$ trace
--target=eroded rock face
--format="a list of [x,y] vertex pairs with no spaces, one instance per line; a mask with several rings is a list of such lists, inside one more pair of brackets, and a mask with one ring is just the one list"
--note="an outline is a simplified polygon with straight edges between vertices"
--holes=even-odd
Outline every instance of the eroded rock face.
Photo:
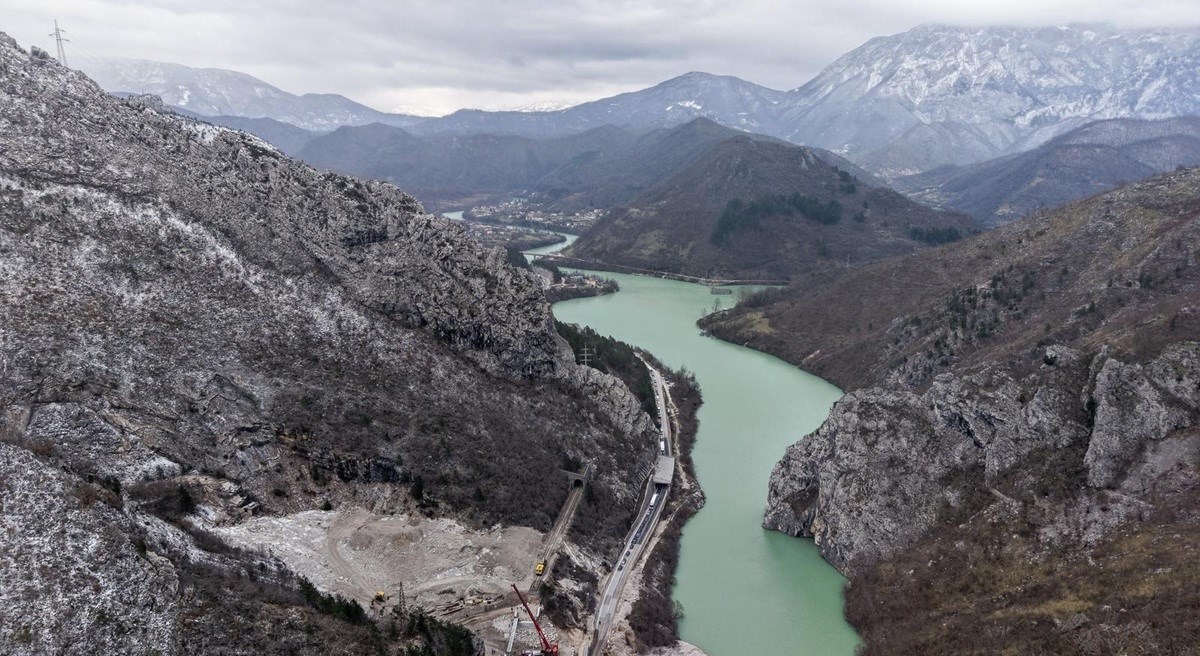
[[[262,564],[251,555],[213,556],[179,526],[236,524],[251,516],[351,505],[377,511],[447,515],[478,526],[502,524],[548,529],[568,491],[559,469],[566,460],[594,461],[601,512],[621,513],[641,491],[636,471],[654,460],[656,430],[631,393],[618,380],[574,364],[532,273],[508,265],[502,251],[484,249],[451,222],[425,214],[415,200],[391,186],[315,171],[245,134],[156,111],[152,102],[113,100],[85,77],[42,55],[26,53],[0,33],[0,446],[36,460],[63,480],[47,488],[35,467],[12,467],[0,483],[23,491],[42,484],[66,511],[51,510],[58,542],[63,567],[85,567],[92,552],[75,548],[90,536],[112,554],[145,541],[138,563],[93,563],[113,570],[92,594],[119,597],[128,577],[163,593],[156,611],[175,618],[142,635],[148,649],[173,636],[163,654],[264,643],[268,653],[358,653],[366,633],[330,647],[356,629],[315,618],[287,574],[273,574],[269,587],[240,582]],[[4,572],[8,589],[69,599],[57,570],[24,566]],[[0,532],[0,553],[36,556],[22,541],[39,526]],[[187,590],[169,591],[170,575],[156,582],[155,557],[187,572]],[[622,536],[580,526],[581,547],[602,549]],[[123,641],[79,640],[77,653],[127,653]],[[70,504],[72,484],[105,498],[77,513]],[[130,586],[128,605],[143,604],[140,588]],[[322,638],[309,640],[305,631],[315,623]],[[201,634],[223,643],[197,646]],[[218,617],[236,611],[243,625]],[[24,616],[2,626],[21,628]]]
[[[165,225],[154,227],[162,249],[184,248],[219,270],[224,256],[236,255],[247,274],[275,272],[300,285],[320,277],[338,283],[352,299],[368,309],[416,326],[426,326],[462,351],[502,371],[525,375],[547,375],[557,367],[550,311],[529,272],[506,266],[503,252],[484,249],[465,237],[461,226],[423,213],[417,201],[389,185],[325,174],[287,158],[265,142],[245,134],[157,112],[142,100],[117,103],[81,74],[62,68],[53,60],[30,58],[8,36],[0,40],[0,71],[6,84],[0,100],[5,134],[0,169],[8,174],[6,199],[12,209],[30,203],[53,205],[69,212],[72,206],[90,202],[122,213],[134,208]],[[127,234],[137,227],[104,226]],[[87,191],[70,196],[76,186]]]
[[[0,329],[0,406],[15,419],[1,428],[20,444],[47,441],[72,463],[127,482],[195,468],[232,481],[262,504],[292,511],[312,506],[304,497],[342,497],[341,482],[409,484],[418,477],[438,480],[443,489],[428,491],[454,509],[472,506],[478,481],[505,480],[486,519],[548,525],[556,510],[556,495],[531,495],[565,457],[605,459],[616,499],[637,493],[624,474],[653,456],[653,426],[623,384],[578,365],[554,330],[549,307],[531,273],[508,265],[502,250],[481,248],[455,223],[425,214],[415,200],[393,187],[320,172],[288,158],[255,137],[154,110],[144,99],[117,102],[84,76],[46,58],[28,55],[6,36],[0,36],[0,292],[5,320]],[[403,503],[404,493],[355,490],[366,503]]]
[[998,367],[970,376],[941,375],[924,394],[873,388],[852,392],[839,402],[822,428],[790,448],[771,476],[765,526],[794,535],[813,536],[826,559],[845,572],[879,561],[917,541],[973,495],[992,495],[1003,504],[1015,503],[994,488],[998,480],[1048,453],[1076,449],[1091,488],[1120,487],[1125,496],[1105,503],[1117,507],[1106,517],[1086,518],[1089,500],[1057,518],[1057,529],[1096,539],[1119,513],[1137,506],[1137,495],[1154,485],[1143,463],[1152,451],[1157,459],[1187,458],[1188,448],[1158,448],[1155,443],[1195,423],[1200,404],[1200,344],[1184,343],[1172,346],[1146,365],[1127,364],[1100,354],[1094,359],[1061,346],[1047,349],[1042,368],[1017,382]]
[[1095,424],[1084,460],[1088,467],[1088,483],[1095,487],[1110,487],[1119,482],[1127,469],[1148,445],[1193,424],[1196,410],[1200,407],[1200,353],[1193,347],[1183,345],[1174,347],[1146,366],[1122,363],[1111,359],[1104,362],[1096,379],[1093,394],[1095,409]]

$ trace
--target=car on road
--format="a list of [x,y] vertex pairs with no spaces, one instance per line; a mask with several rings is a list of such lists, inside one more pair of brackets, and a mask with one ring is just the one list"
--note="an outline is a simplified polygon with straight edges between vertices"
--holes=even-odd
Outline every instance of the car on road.
[[537,562],[535,566],[534,571],[535,575],[539,576],[543,575],[545,571],[546,564],[547,563],[543,560]]

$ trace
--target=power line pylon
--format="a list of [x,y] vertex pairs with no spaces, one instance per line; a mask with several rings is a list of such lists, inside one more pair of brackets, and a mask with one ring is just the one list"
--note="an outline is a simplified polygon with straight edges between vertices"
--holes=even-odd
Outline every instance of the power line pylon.
[[67,63],[64,46],[64,42],[69,42],[69,40],[63,37],[65,30],[60,29],[56,19],[54,22],[54,31],[49,35],[55,38],[57,49],[57,58],[62,65],[66,67]]
[[589,366],[591,360],[595,355],[595,350],[588,345],[585,345],[579,355],[581,362],[584,366]]

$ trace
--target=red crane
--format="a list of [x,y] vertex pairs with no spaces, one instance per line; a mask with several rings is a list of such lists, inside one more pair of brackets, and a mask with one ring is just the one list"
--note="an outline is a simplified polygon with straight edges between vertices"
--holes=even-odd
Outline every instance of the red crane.
[[511,584],[514,591],[517,593],[518,597],[532,621],[540,639],[542,646],[542,656],[558,656],[559,652],[559,645],[556,643],[550,643],[546,637],[533,613],[518,589],[515,584]]

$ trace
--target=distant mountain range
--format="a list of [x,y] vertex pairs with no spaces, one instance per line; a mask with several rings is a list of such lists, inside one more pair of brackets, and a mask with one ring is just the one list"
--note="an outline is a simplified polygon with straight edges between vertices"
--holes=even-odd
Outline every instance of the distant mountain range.
[[[597,208],[613,212],[577,243],[574,255],[615,264],[703,276],[780,280],[800,273],[867,261],[914,250],[926,243],[973,232],[977,225],[965,215],[933,210],[886,188],[872,175],[830,151],[799,146],[771,137],[744,133],[702,117],[681,125],[642,132],[606,126],[567,136],[540,139],[513,135],[416,134],[404,129],[379,124],[342,128],[310,140],[297,155],[319,168],[388,181],[411,191],[425,202],[451,203],[474,196],[532,192],[538,194],[543,208],[569,211]],[[771,207],[753,216],[718,228],[725,206],[736,197],[749,205],[768,197],[797,195],[819,204],[818,212],[838,203],[837,217],[810,217],[795,207]]]
[[[406,188],[425,201],[449,201],[479,194],[506,194],[522,190],[543,193],[554,208],[571,211],[592,208],[608,208],[631,202],[638,194],[703,157],[714,144],[740,136],[757,141],[787,143],[770,137],[743,133],[705,118],[696,118],[682,125],[643,132],[606,125],[577,134],[539,139],[525,136],[484,134],[460,135],[451,133],[419,134],[400,128],[378,124],[343,128],[311,139],[296,154],[314,166],[363,177],[385,180]],[[815,156],[864,179],[875,181],[869,174],[831,152],[814,148]]]
[[381,112],[336,94],[291,94],[250,75],[230,70],[207,68],[193,68],[177,64],[143,60],[119,59],[88,60],[80,69],[110,93],[155,94],[167,104],[201,116],[224,117],[270,118],[309,130],[328,131],[343,125],[359,125],[376,122],[398,125],[411,125],[422,120],[418,117]]
[[995,224],[1022,217],[1040,209],[1053,207],[1182,166],[1200,166],[1200,117],[1180,117],[1160,120],[1114,119],[1093,122],[1059,136],[1032,150],[965,166],[947,166],[894,181],[897,188],[926,203],[967,212],[984,223]]
[[106,90],[159,94],[166,103],[201,114],[269,118],[320,131],[375,122],[404,127],[422,133],[517,135],[542,138],[578,134],[607,124],[638,131],[673,126],[701,116],[737,130],[760,133],[835,151],[890,179],[950,164],[964,165],[1027,150],[1092,120],[1127,117],[1148,119],[1200,114],[1200,31],[1172,29],[1130,31],[1101,26],[1075,26],[1048,28],[968,28],[928,25],[893,36],[875,38],[838,59],[808,83],[785,93],[731,77],[692,72],[646,89],[555,111],[459,111],[437,119],[379,112],[334,94],[294,96],[242,73],[141,61],[111,61],[86,67]]
[[791,92],[779,119],[784,138],[841,152],[870,169],[891,176],[915,173],[944,164],[965,164],[1031,148],[1083,122],[1105,118],[1128,117],[1153,118],[1200,114],[1200,30],[1123,31],[1101,26],[1077,26],[1036,29],[1012,28],[965,28],[933,25],[920,27],[895,36],[875,38],[834,62],[809,83]]
[[424,122],[415,129],[426,132],[517,134],[540,137],[573,133],[606,125],[638,130],[673,126],[698,118],[706,118],[735,129],[772,135],[777,133],[774,117],[788,94],[751,83],[736,77],[690,72],[646,89],[627,93],[552,112],[492,112],[477,110],[461,110],[447,116]]
[[976,229],[973,221],[964,215],[933,210],[889,189],[870,184],[835,164],[831,154],[776,140],[734,134],[706,146],[690,162],[666,175],[621,207],[613,209],[564,254],[605,263],[713,278],[753,280],[787,280],[799,275],[835,269],[914,251],[928,244],[951,241]]

